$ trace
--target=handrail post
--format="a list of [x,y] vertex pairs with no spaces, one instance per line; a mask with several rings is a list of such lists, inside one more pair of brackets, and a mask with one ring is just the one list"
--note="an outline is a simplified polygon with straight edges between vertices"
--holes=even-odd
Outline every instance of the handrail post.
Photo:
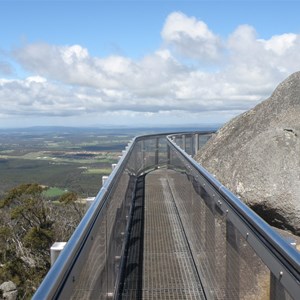
[[142,163],[142,169],[146,168],[145,167],[145,143],[143,139],[141,142],[141,149]]
[[155,141],[155,166],[158,166],[159,160],[159,138],[156,138]]
[[277,279],[275,275],[271,272],[270,279],[270,300],[287,300],[285,290],[281,283],[279,279]]
[[[282,274],[280,273],[278,279],[271,271],[270,276],[270,300],[287,300],[291,299],[286,292],[285,288],[283,286],[280,281]],[[291,245],[294,247],[296,247],[296,241],[293,239],[286,239],[289,243]]]
[[190,153],[191,151],[190,155],[193,156],[194,156],[195,152],[194,154],[194,135],[191,135],[190,140]]
[[186,150],[186,137],[184,133],[182,136],[182,148],[185,152]]
[[167,144],[167,167],[169,167],[171,159],[171,152],[169,144]]
[[194,149],[196,155],[199,149],[199,135],[197,132],[194,136]]
[[239,243],[237,234],[236,229],[231,221],[227,219],[226,224],[226,299],[237,300],[239,299],[239,295],[240,267],[239,259],[240,257],[238,253],[239,251]]
[[[215,278],[216,268],[216,264],[215,259],[216,261],[215,249],[216,247],[215,242],[216,244],[215,237],[216,237],[215,230],[215,216],[214,216],[212,211],[207,207],[205,211],[206,211],[205,216],[205,249],[207,257],[209,268],[210,273],[212,278]],[[213,291],[213,287],[211,287],[212,292]]]
[[50,250],[51,260],[51,266],[53,266],[53,265],[61,252],[65,246],[66,244],[66,242],[56,242],[51,246]]

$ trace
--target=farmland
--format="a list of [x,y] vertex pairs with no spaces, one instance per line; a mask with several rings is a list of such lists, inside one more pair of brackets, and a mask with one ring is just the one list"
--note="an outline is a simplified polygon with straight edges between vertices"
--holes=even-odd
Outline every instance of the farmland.
[[31,128],[29,129],[20,129],[0,130],[0,196],[10,189],[22,183],[37,183],[49,187],[48,196],[59,196],[61,192],[66,190],[75,192],[83,197],[91,196],[95,196],[101,187],[101,176],[110,174],[112,164],[117,162],[121,152],[136,133],[114,131],[89,128],[85,129],[71,128]]

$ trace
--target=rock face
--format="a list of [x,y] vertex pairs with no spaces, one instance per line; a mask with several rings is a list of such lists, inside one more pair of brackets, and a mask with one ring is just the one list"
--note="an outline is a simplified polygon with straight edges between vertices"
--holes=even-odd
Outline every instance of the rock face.
[[286,229],[300,236],[300,71],[293,74],[280,84],[269,98],[250,110],[230,121],[216,133],[200,151],[196,156],[196,160],[200,163],[210,172],[225,186],[238,196],[270,224],[279,228]]
[[2,283],[0,286],[0,291],[2,291],[2,298],[0,297],[2,299],[11,300],[15,300],[17,299],[17,295],[18,293],[16,289],[16,285],[11,281],[9,281]]

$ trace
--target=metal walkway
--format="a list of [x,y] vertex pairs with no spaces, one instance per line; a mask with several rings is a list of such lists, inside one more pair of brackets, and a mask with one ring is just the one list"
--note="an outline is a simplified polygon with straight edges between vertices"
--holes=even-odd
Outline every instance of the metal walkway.
[[153,172],[142,178],[138,184],[138,190],[135,201],[135,207],[133,216],[130,240],[128,250],[128,257],[125,270],[123,288],[119,299],[206,299],[202,287],[195,265],[177,208],[175,199],[170,184],[168,174],[174,171],[162,170]]
[[119,162],[103,186],[70,239],[34,295],[33,300],[49,299],[98,300],[136,300],[161,299],[254,300],[258,299],[281,300],[299,299],[300,289],[300,253],[272,228],[201,166],[191,158],[208,139],[212,133],[193,132],[195,133],[161,134],[136,137],[126,148]]

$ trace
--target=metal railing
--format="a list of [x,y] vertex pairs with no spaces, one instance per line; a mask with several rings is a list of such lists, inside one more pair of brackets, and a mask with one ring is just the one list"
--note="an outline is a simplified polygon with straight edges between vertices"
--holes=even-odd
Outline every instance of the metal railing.
[[132,203],[136,188],[138,178],[158,168],[173,169],[173,187],[179,214],[186,233],[195,264],[203,286],[207,299],[296,299],[300,294],[300,254],[258,216],[220,183],[209,173],[191,158],[207,140],[212,133],[198,133],[163,134],[138,137],[131,142],[120,160],[76,230],[35,294],[33,299],[118,299],[118,293],[127,237],[132,214]]

